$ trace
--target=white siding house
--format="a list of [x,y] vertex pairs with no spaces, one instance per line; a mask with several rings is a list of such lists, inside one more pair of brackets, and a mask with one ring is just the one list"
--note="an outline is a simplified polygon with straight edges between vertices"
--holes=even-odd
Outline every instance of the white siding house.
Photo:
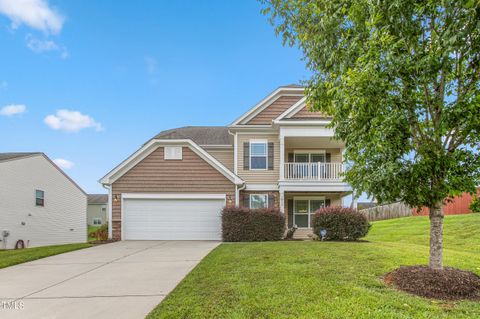
[[0,249],[13,249],[19,240],[23,240],[26,247],[32,247],[86,242],[87,238],[86,220],[87,198],[86,193],[45,155],[41,153],[0,153]]

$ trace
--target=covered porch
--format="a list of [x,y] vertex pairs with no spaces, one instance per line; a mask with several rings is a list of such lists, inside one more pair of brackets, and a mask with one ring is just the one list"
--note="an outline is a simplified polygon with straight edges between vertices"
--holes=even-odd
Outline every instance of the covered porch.
[[286,217],[287,228],[292,228],[295,224],[298,228],[293,238],[309,238],[308,234],[312,234],[313,226],[313,218],[316,211],[322,207],[337,206],[343,206],[343,198],[351,193],[349,192],[284,192],[284,210]]

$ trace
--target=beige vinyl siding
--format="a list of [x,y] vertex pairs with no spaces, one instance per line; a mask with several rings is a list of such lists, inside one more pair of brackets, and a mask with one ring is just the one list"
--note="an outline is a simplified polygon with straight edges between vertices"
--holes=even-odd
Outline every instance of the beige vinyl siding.
[[272,120],[276,118],[294,104],[300,100],[304,96],[281,96],[267,107],[245,124],[250,125],[271,124]]
[[[277,183],[279,179],[280,147],[278,135],[273,134],[271,135],[257,134],[253,133],[251,134],[238,134],[238,144],[237,157],[238,168],[237,175],[241,178],[247,183],[268,184]],[[244,142],[250,142],[251,139],[256,140],[266,140],[274,143],[274,161],[273,170],[244,170]]]
[[164,160],[164,147],[159,147],[112,184],[112,194],[114,198],[112,205],[112,230],[114,239],[121,239],[121,193],[210,193],[227,194],[227,203],[232,200],[234,203],[235,188],[234,184],[218,171],[187,147],[183,147],[182,160]]
[[[330,153],[331,155],[331,162],[334,163],[341,163],[342,161],[342,156],[341,149],[337,148],[333,149],[328,148],[326,149],[317,148],[313,149],[309,149],[301,148],[301,151],[308,151],[313,152],[316,150],[325,150],[325,153]],[[295,148],[289,148],[285,150],[285,162],[288,162],[288,155],[289,153],[293,153],[295,152]]]
[[296,119],[303,119],[301,118],[308,119],[313,119],[320,118],[320,119],[328,117],[327,115],[321,112],[312,112],[308,110],[306,104],[304,107],[292,116],[289,118]]
[[207,152],[215,158],[227,168],[233,172],[234,170],[234,151],[233,147],[228,149],[216,149],[205,147],[203,147]]

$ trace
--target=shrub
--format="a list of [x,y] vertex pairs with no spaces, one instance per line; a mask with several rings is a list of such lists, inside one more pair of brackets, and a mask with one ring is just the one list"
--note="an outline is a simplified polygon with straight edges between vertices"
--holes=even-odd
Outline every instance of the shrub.
[[91,236],[95,238],[96,238],[97,241],[103,241],[108,240],[108,224],[102,224],[98,229],[91,233]]
[[315,214],[313,220],[314,233],[318,235],[321,229],[326,229],[327,233],[325,239],[330,240],[356,240],[359,238],[366,236],[371,226],[365,216],[353,209],[333,206],[334,207],[327,207],[319,209]]
[[238,207],[225,207],[222,212],[222,237],[224,241],[229,242],[252,241],[272,241],[282,239],[285,231],[285,219],[284,214],[277,209],[253,209]]
[[480,198],[477,194],[476,196],[474,196],[472,201],[469,207],[473,214],[474,213],[480,213]]

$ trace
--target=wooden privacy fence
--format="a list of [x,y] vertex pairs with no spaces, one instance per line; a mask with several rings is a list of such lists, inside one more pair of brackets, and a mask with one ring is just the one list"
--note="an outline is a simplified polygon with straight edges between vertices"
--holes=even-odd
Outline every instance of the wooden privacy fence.
[[365,215],[369,221],[383,220],[404,217],[412,216],[412,210],[413,209],[401,202],[396,202],[390,204],[382,205],[370,208],[359,210],[359,212]]

